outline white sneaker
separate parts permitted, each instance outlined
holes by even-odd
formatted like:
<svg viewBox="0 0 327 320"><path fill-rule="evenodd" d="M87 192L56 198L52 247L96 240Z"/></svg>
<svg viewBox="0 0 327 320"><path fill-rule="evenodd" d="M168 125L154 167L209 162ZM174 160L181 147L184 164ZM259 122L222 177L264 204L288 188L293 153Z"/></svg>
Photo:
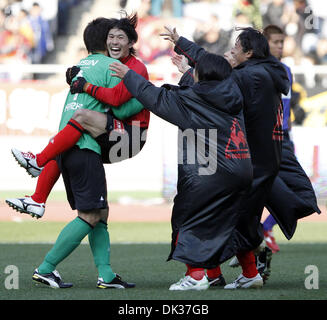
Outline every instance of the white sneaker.
<svg viewBox="0 0 327 320"><path fill-rule="evenodd" d="M228 265L233 268L241 266L240 265L240 264L236 256L234 256L231 260Z"/></svg>
<svg viewBox="0 0 327 320"><path fill-rule="evenodd" d="M19 164L22 167L26 169L27 173L33 177L35 177L39 176L43 168L42 168L38 166L36 161L36 157L33 153L29 152L22 152L17 149L13 148L12 147L11 151L16 160Z"/></svg>
<svg viewBox="0 0 327 320"><path fill-rule="evenodd" d="M5 200L8 205L17 211L21 213L26 213L38 219L42 217L44 213L45 209L45 203L38 203L34 201L31 197L25 196L27 197L19 198L15 198L7 199Z"/></svg>
<svg viewBox="0 0 327 320"><path fill-rule="evenodd" d="M208 281L206 276L205 276L200 280L196 280L192 278L192 277L188 275L181 279L177 282L176 283L171 285L169 289L170 290L172 291L177 290L205 290L209 288L209 281Z"/></svg>
<svg viewBox="0 0 327 320"><path fill-rule="evenodd" d="M248 278L242 275L241 273L238 278L233 282L225 286L224 289L233 289L244 288L242 289L251 288L262 288L263 286L263 280L260 274L258 273L255 277L251 278Z"/></svg>

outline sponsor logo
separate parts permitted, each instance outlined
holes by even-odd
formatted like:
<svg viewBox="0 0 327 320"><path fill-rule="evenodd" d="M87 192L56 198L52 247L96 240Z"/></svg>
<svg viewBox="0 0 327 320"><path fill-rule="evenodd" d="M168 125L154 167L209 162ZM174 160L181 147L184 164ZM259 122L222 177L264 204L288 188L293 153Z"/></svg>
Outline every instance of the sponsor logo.
<svg viewBox="0 0 327 320"><path fill-rule="evenodd" d="M67 104L65 107L64 111L66 112L70 110L75 110L83 108L83 104L75 102L70 102L72 103Z"/></svg>
<svg viewBox="0 0 327 320"><path fill-rule="evenodd" d="M79 64L77 65L80 66L90 66L88 65L94 66L100 61L98 60L81 60Z"/></svg>

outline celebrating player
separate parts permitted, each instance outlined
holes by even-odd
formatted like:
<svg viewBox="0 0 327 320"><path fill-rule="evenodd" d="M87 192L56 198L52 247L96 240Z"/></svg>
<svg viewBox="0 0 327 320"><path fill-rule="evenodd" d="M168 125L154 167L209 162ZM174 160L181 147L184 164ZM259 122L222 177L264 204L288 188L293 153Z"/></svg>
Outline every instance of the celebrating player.
<svg viewBox="0 0 327 320"><path fill-rule="evenodd" d="M267 197L279 168L281 153L282 127L282 107L280 99L281 93L287 94L289 87L289 81L285 70L278 60L270 55L268 42L260 32L252 28L244 28L238 37L231 53L236 65L233 70L232 77L241 90L244 100L244 113L246 132L252 159L254 179L251 187L243 200L241 207L241 217L238 223L239 239L237 256L242 268L242 274L232 283L225 286L226 289L259 287L263 285L263 280L257 270L253 250L259 246L263 239L263 232L260 220ZM178 35L175 28L166 27L166 32L161 35L175 44L175 51L186 56L190 64L195 66L199 59L206 53L204 49Z"/></svg>
<svg viewBox="0 0 327 320"><path fill-rule="evenodd" d="M50 142L42 152L36 155L13 149L12 151L19 164L26 169L31 176L39 176L35 192L31 197L26 197L9 199L5 200L10 206L17 210L39 218L43 216L47 199L60 174L57 164L53 159L62 152L68 149L78 142L84 131L88 132L98 143L101 147L101 154L104 163L113 163L136 155L145 145L147 129L149 124L149 111L129 94L122 81L112 88L101 87L94 79L92 84L80 75L72 85L71 92L75 94L82 93L83 89L93 97L102 102L111 106L110 110L106 113L83 108L77 109L68 123ZM133 45L137 42L138 36L135 29L137 24L137 14L129 17L118 19L110 19L109 31L106 39L108 52L110 56L124 63L148 80L148 75L145 65L134 56L135 52ZM72 79L79 73L79 67L73 67L66 72L67 82L71 83ZM119 138L122 142L122 147L126 149L119 155L111 153L112 146L116 144Z"/></svg>
<svg viewBox="0 0 327 320"><path fill-rule="evenodd" d="M228 62L222 57L212 54L205 54L197 63L194 74L194 85L189 87L173 87L168 85L158 88L123 65L112 64L110 68L122 78L127 88L147 109L167 121L179 127L179 154L177 192L172 213L172 248L168 259L178 260L186 264L187 270L185 277L170 286L170 290L206 290L210 284L205 273L205 269L212 269L232 256L233 252L229 246L236 238L236 226L239 216L239 207L242 197L252 180L252 169L249 150L244 132L244 125L242 109L243 101L241 93L234 81L230 78L231 68Z"/></svg>

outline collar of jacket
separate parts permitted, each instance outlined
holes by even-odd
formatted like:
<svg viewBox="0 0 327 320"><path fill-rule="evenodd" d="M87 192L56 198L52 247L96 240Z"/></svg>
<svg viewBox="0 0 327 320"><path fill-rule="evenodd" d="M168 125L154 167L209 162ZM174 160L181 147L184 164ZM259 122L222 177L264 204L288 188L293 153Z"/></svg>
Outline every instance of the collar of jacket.
<svg viewBox="0 0 327 320"><path fill-rule="evenodd" d="M271 55L270 55L266 58L252 58L245 61L240 64L233 69L240 69L245 67L248 66L260 64L267 62L280 63L280 61L273 56Z"/></svg>
<svg viewBox="0 0 327 320"><path fill-rule="evenodd" d="M133 56L131 55L126 56L128 57L121 58L119 59L121 63L126 64L128 60Z"/></svg>

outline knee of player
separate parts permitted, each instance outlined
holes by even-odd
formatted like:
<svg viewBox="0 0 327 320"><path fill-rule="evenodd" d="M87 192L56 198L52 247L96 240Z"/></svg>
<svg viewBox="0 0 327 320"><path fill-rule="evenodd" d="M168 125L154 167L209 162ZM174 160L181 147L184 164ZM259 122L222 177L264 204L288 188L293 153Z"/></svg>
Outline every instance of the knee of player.
<svg viewBox="0 0 327 320"><path fill-rule="evenodd" d="M78 214L78 216L88 223L90 225L93 227L95 227L100 220L101 218L101 213L99 209L95 209L95 210L87 212L83 212L79 211Z"/></svg>
<svg viewBox="0 0 327 320"><path fill-rule="evenodd" d="M75 111L72 117L72 119L76 121L82 126L84 126L86 124L88 116L88 110L84 109L79 109Z"/></svg>

